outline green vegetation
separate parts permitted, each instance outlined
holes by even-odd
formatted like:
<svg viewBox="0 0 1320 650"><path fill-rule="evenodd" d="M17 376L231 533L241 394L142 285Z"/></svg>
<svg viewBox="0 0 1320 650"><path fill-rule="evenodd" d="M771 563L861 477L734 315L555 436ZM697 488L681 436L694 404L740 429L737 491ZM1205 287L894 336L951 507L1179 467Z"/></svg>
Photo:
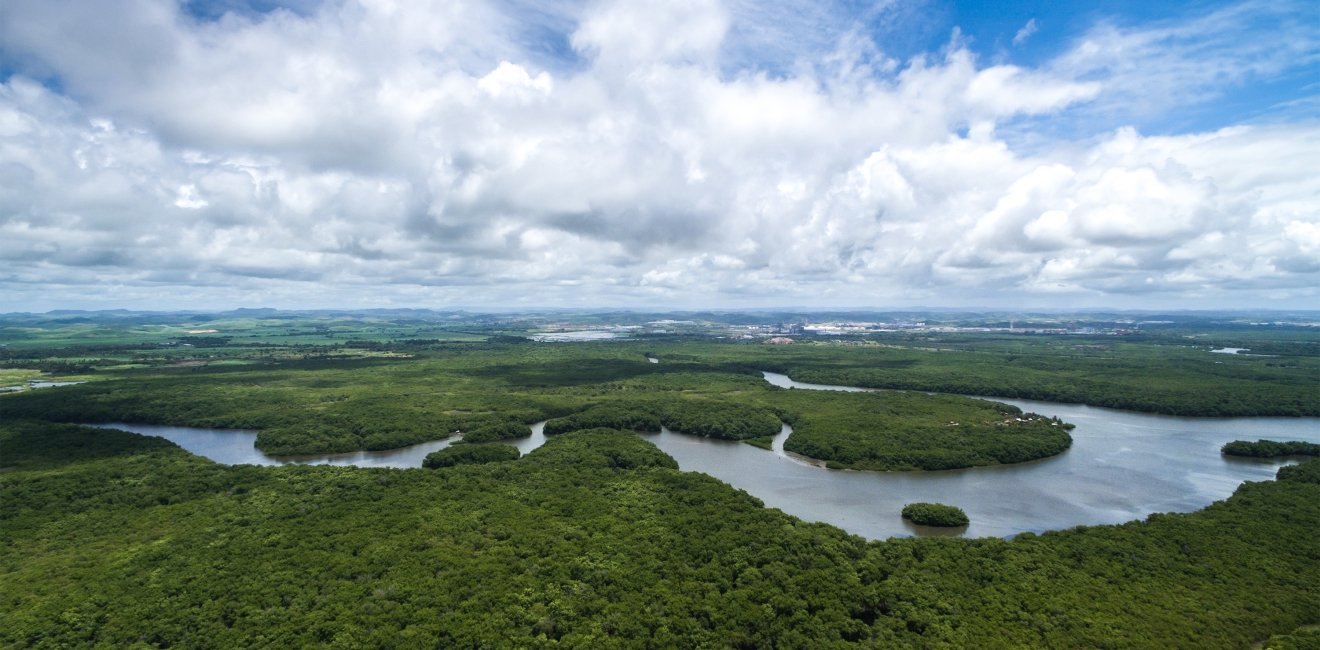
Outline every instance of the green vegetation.
<svg viewBox="0 0 1320 650"><path fill-rule="evenodd" d="M757 406L727 401L686 397L630 397L547 422L545 433L549 436L582 429L602 427L642 432L658 432L662 426L683 434L732 440L745 440L776 435L781 427L780 421L772 411Z"/></svg>
<svg viewBox="0 0 1320 650"><path fill-rule="evenodd" d="M1262 439L1254 442L1240 440L1229 442L1222 447L1221 452L1226 455L1247 457L1270 458L1292 456L1320 456L1320 444L1298 441L1274 441Z"/></svg>
<svg viewBox="0 0 1320 650"><path fill-rule="evenodd" d="M1198 348L1191 357L1186 349L1144 346L1129 350L1124 349L1053 355L1032 352L1021 353L945 350L877 349L854 355L830 355L819 362L800 363L786 358L787 374L802 382L992 396L1073 403L1165 414L1195 416L1320 415L1320 402L1314 399L1315 382L1320 381L1320 367L1309 360L1297 366L1282 367L1251 359L1235 359L1227 355L1211 355Z"/></svg>
<svg viewBox="0 0 1320 650"><path fill-rule="evenodd" d="M679 466L675 460L649 443L644 443L628 432L605 428L597 428L577 431L568 436L560 436L556 440L572 440L572 444L561 442L549 443L533 452L540 463L546 465L605 468L615 470L631 470L653 468L677 470Z"/></svg>
<svg viewBox="0 0 1320 650"><path fill-rule="evenodd" d="M879 333L854 341L832 340L781 346L683 346L676 350L659 350L668 363L687 357L723 362L732 367L779 372L801 382L1054 401L1166 414L1192 416L1320 416L1320 402L1313 397L1320 388L1320 356L1315 355L1316 331L1297 333L1311 340L1276 343L1277 357L1210 354L1200 338L1185 334L1131 337L1033 336L995 334Z"/></svg>
<svg viewBox="0 0 1320 650"><path fill-rule="evenodd" d="M220 368L166 368L124 372L115 379L62 388L9 395L0 404L0 416L74 422L134 422L229 428L259 429L257 447L270 454L322 453L396 448L513 421L532 422L577 410L586 401L580 397L533 390L500 391L500 381L472 375L490 361L515 356L517 348L498 345L456 344L425 359L367 359L315 360Z"/></svg>
<svg viewBox="0 0 1320 650"><path fill-rule="evenodd" d="M967 526L970 522L965 512L959 508L945 504L920 502L906 505L901 512L902 517L919 525L941 527L960 527Z"/></svg>
<svg viewBox="0 0 1320 650"><path fill-rule="evenodd" d="M1300 464L1287 466L1280 468L1276 474L1278 480L1283 481L1290 481L1320 484L1320 460L1311 460Z"/></svg>
<svg viewBox="0 0 1320 650"><path fill-rule="evenodd" d="M1243 484L1233 497L1192 515L1154 515L1144 522L997 539L908 539L869 543L827 525L803 523L709 477L673 470L673 461L639 437L615 430L562 434L518 461L426 471L309 466L218 466L156 438L45 422L0 421L0 620L0 647L106 646L247 647L259 646L628 647L971 647L1242 648L1274 634L1293 636L1319 612L1320 485L1292 480Z"/></svg>
<svg viewBox="0 0 1320 650"><path fill-rule="evenodd" d="M663 407L660 417L662 424L673 431L691 435L732 440L746 440L768 436L772 437L780 431L781 423L774 413L762 408L725 401L683 399L670 402Z"/></svg>
<svg viewBox="0 0 1320 650"><path fill-rule="evenodd" d="M545 435L557 435L574 431L597 428L619 429L640 432L658 432L661 427L660 418L647 408L640 408L636 405L612 403L591 408L585 411L547 421L544 430Z"/></svg>
<svg viewBox="0 0 1320 650"><path fill-rule="evenodd" d="M479 464L517 460L521 455L518 449L510 445L493 444L452 446L428 454L423 461L423 467L432 469L471 464Z"/></svg>
<svg viewBox="0 0 1320 650"><path fill-rule="evenodd" d="M941 469L1026 461L1060 453L1071 444L1064 425L1032 418L960 398L908 393L804 397L771 389L758 377L760 370L786 371L797 380L1052 399L1188 415L1316 414L1320 357L1310 356L1307 340L1284 337L1236 342L1300 356L1261 357L1209 354L1207 343L1173 334L1123 338L906 333L875 334L853 346L836 341L784 346L746 345L680 337L581 345L534 345L495 323L464 321L454 325L399 318L319 316L301 320L275 314L248 314L213 322L74 323L0 328L17 334L0 363L23 369L66 367L83 369L100 381L50 392L0 396L0 415L72 422L133 422L259 429L258 448L275 455L394 448L465 432L467 442L501 440L519 424L549 419L548 435L595 426L653 432L663 425L681 433L770 443L780 418L795 426L785 448L844 469ZM474 329L492 337L490 342L474 342ZM665 359L663 364L648 364L645 352Z"/></svg>
<svg viewBox="0 0 1320 650"><path fill-rule="evenodd" d="M29 381L42 378L42 374L39 370L19 368L0 368L0 387L26 386Z"/></svg>
<svg viewBox="0 0 1320 650"><path fill-rule="evenodd" d="M516 422L500 422L492 424L485 425L464 433L462 443L485 443L511 439L531 437L531 430L527 425Z"/></svg>
<svg viewBox="0 0 1320 650"><path fill-rule="evenodd" d="M1313 330L1175 318L1126 336L1026 335L900 331L867 333L856 340L818 339L787 346L733 343L692 336L663 336L585 346L533 344L515 334L544 326L546 318L534 315L501 317L411 311L289 314L266 310L242 310L221 315L112 313L0 316L0 371L25 379L38 370L99 380L59 394L0 395L0 415L77 422L117 421L260 429L259 448L274 455L394 448L512 422L527 423L586 412L568 427L608 426L654 430L653 415L678 432L741 439L770 437L769 416L810 418L812 407L781 403L757 376L760 369L786 372L798 380L889 388L1057 400L1181 415L1320 415L1320 356ZM1061 435L1003 443L1012 451L979 450L928 464L933 468L1032 459L1061 450ZM818 439L811 450L842 467L867 467L870 455L889 456L884 445ZM614 322L646 323L654 314L572 315L584 325ZM1278 355L1270 357L1212 354L1207 350L1227 344ZM676 329L696 333L720 328L704 316ZM900 458L872 464L876 468L924 465ZM797 434L796 451L807 454L807 435ZM949 406L931 403L932 423ZM752 317L728 315L732 323L756 321ZM631 416L604 413L613 408L633 411ZM1008 323L972 318L981 324L1002 326ZM663 357L664 364L648 364L646 356ZM740 412L721 425L725 410ZM1035 327L1059 325L1043 318Z"/></svg>
<svg viewBox="0 0 1320 650"><path fill-rule="evenodd" d="M1320 650L1320 625L1311 625L1300 628L1289 634L1271 636L1265 643L1260 645L1263 650Z"/></svg>
<svg viewBox="0 0 1320 650"><path fill-rule="evenodd" d="M0 415L72 422L133 422L259 429L258 447L271 454L321 453L399 447L468 431L467 441L500 440L518 424L548 419L547 434L599 427L655 432L662 425L681 433L758 441L764 447L778 430L777 417L795 426L785 449L844 468L881 470L942 469L1027 461L1060 453L1071 444L1064 424L1019 415L1013 409L958 397L898 392L865 395L773 390L758 376L761 369L784 370L801 379L868 383L853 376L823 376L830 373L892 374L930 390L964 390L1034 397L1008 389L1034 376L1054 389L1087 387L1088 395L1054 396L1106 405L1121 392L1135 390L1155 405L1144 410L1203 414L1281 411L1293 394L1308 413L1320 384L1318 358L1236 358L1186 346L1061 337L1032 340L965 336L888 338L884 344L763 346L680 339L576 345L542 345L507 336L488 343L435 339L386 339L358 347L262 347L281 337L270 336L239 347L245 335L235 333L225 345L205 350L247 365L159 365L93 373L102 380L64 389L0 396ZM330 353L354 350L399 356L354 358ZM643 351L661 356L665 363L648 364ZM981 383L936 385L936 379ZM40 358L39 348L27 347L22 354ZM368 333L344 331L356 342ZM96 347L89 336L79 350Z"/></svg>
<svg viewBox="0 0 1320 650"><path fill-rule="evenodd" d="M96 380L79 386L0 395L0 647L304 646L579 647L1250 647L1309 648L1320 603L1320 459L1282 468L1277 481L1243 484L1232 497L1198 513L1001 539L906 539L871 543L827 525L803 523L705 475L680 472L674 460L629 431L675 430L769 447L782 419L795 428L785 447L841 467L881 469L943 468L1030 460L1068 448L1068 426L989 401L914 392L827 393L774 389L758 373L770 369L803 381L1060 400L1185 415L1320 415L1320 353L1312 331L1225 325L1205 336L1182 323L1125 337L893 332L772 347L699 338L708 324L672 326L691 335L585 345L532 344L519 336L547 319L411 313L301 315L250 310L218 316L175 314L4 316L0 325L0 380L20 382L58 372ZM219 466L158 439L61 423L118 421L259 429L258 447L273 454L392 448L465 432L465 442L504 439L541 419L554 438L524 458L428 471L296 466ZM1212 346L1248 347L1275 357L1209 354ZM495 446L464 444L450 455L505 454ZM645 323L649 315L610 315Z"/></svg>
<svg viewBox="0 0 1320 650"><path fill-rule="evenodd" d="M786 390L775 396L795 432L786 441L785 450L828 461L828 467L879 470L940 470L1029 461L1061 453L1071 446L1070 425L1034 414L1026 414L1014 406L956 396L898 392L856 393Z"/></svg>

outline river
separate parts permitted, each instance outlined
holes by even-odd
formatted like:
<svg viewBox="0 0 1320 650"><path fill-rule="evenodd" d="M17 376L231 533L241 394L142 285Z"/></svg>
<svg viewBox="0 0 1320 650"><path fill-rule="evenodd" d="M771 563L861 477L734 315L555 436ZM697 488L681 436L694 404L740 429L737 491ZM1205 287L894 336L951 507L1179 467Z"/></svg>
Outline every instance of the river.
<svg viewBox="0 0 1320 650"><path fill-rule="evenodd" d="M425 442L401 448L377 451L361 451L341 453L286 456L269 455L254 447L257 431L236 429L215 429L130 423L91 424L96 427L117 429L164 438L192 453L223 464L275 465L298 464L398 468L420 468L425 457L430 453L448 447L462 437L452 436L443 440ZM524 454L544 444L543 421L531 426L531 437L506 441L516 447Z"/></svg>
<svg viewBox="0 0 1320 650"><path fill-rule="evenodd" d="M1138 519L1155 512L1190 512L1230 495L1243 480L1271 480L1278 467L1295 461L1224 458L1218 450L1224 443L1237 439L1303 440L1320 443L1320 418L1192 418L1163 416L1077 405L994 398L1030 411L1075 423L1072 448L1056 457L1015 465L934 472L872 472L827 470L782 451L783 441L792 431L785 424L771 452L738 442L701 438L667 431L642 436L676 459L683 470L704 472L756 496L768 505L807 520L826 522L871 539L916 535L1006 536L1092 524L1112 524ZM253 448L256 432L126 424L103 425L167 438L191 452L222 463L280 464L309 463L379 467L419 467L426 454L452 444L453 438L394 450L301 457L270 457ZM900 518L901 507L915 501L935 501L962 507L972 520L969 528L951 531L914 526ZM763 373L770 384L797 389L862 391L867 389L798 383L776 373ZM544 443L543 423L536 424L531 438L512 441L524 454Z"/></svg>

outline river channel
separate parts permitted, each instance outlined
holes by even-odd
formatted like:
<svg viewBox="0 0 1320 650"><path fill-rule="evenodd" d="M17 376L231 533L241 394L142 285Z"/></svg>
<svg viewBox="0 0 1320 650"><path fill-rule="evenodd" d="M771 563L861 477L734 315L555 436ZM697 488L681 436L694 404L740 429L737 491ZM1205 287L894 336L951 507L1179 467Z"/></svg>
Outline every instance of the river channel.
<svg viewBox="0 0 1320 650"><path fill-rule="evenodd" d="M1072 448L1056 457L1016 465L935 472L872 472L828 470L782 451L783 441L792 431L785 424L771 452L741 443L685 435L668 431L642 436L676 459L683 470L706 473L760 498L765 504L806 520L825 522L871 539L917 535L1005 536L1091 524L1112 524L1138 519L1155 512L1190 512L1229 496L1242 481L1271 480L1279 467L1296 461L1224 458L1218 450L1224 443L1238 439L1302 440L1320 443L1320 418L1194 418L1162 416L1077 405L995 398L999 401L1075 424ZM191 452L225 464L326 464L374 467L419 467L426 454L448 446L455 438L393 450L303 457L270 457L252 447L256 432L129 424L103 425L166 438ZM955 531L917 527L901 519L899 512L906 503L930 500L959 506L969 514L971 526ZM797 390L867 390L851 387L803 384L776 373L763 373L770 384ZM511 442L525 453L544 443L543 423L536 424L531 437Z"/></svg>

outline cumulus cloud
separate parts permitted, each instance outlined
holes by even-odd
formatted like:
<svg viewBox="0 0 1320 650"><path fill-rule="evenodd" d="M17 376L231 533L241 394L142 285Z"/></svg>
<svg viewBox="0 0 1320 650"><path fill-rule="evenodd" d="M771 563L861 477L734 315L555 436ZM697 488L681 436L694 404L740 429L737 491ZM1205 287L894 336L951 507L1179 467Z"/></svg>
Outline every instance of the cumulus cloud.
<svg viewBox="0 0 1320 650"><path fill-rule="evenodd" d="M1038 67L984 63L956 36L942 51L899 62L820 6L687 0L651 5L626 2L550 3L529 19L520 4L339 0L288 10L197 18L162 0L134 0L111 13L95 2L16 0L0 7L0 47L19 72L0 85L0 234L6 241L0 299L17 306L345 305L773 305L1014 304L1068 294L1099 304L1236 304L1268 296L1298 305L1315 298L1320 250L1320 125L1312 121L1249 125L1158 137L1125 128L1022 148L997 135L1000 125L1098 110L1131 97L1139 73L1179 97L1201 96L1227 73L1178 74L1185 63L1164 46L1214 58L1212 69L1252 52L1223 40L1227 17L1270 20L1272 6L1248 4L1177 28L1097 27L1058 59ZM750 46L776 33L775 16L805 19L811 50L791 52L798 65L744 65ZM1263 49L1252 74L1267 75L1292 65ZM557 33L567 51L546 57L545 31ZM1316 51L1292 45L1300 66Z"/></svg>

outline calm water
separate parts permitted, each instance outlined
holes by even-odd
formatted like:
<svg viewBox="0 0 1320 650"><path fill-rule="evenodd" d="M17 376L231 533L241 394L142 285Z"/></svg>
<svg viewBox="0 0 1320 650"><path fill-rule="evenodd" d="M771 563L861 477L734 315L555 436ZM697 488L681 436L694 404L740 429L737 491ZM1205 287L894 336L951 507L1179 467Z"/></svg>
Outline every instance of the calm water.
<svg viewBox="0 0 1320 650"><path fill-rule="evenodd" d="M1055 457L1017 465L936 472L861 472L826 470L762 449L756 461L748 458L738 467L732 455L705 467L696 466L701 460L676 457L684 468L708 472L761 498L767 504L808 520L827 521L857 534L873 538L929 532L902 522L899 512L904 504L915 501L938 501L962 507L972 520L967 536L1007 536L1021 532L1068 528L1076 525L1119 523L1141 518L1153 512L1189 512L1229 496L1243 480L1271 480L1277 468L1296 461L1267 461L1224 458L1218 450L1224 443L1237 439L1272 438L1320 442L1320 418L1192 418L1161 416L1078 405L994 398L999 401L1076 424L1071 449ZM861 389L797 383L777 373L765 373L768 382L784 387L857 391Z"/></svg>
<svg viewBox="0 0 1320 650"><path fill-rule="evenodd" d="M785 425L770 451L735 442L707 439L666 431L643 436L676 459L683 470L704 472L756 496L770 506L807 520L827 522L868 538L936 534L999 537L1082 525L1119 523L1142 518L1153 512L1190 512L1227 497L1244 480L1271 480L1277 468L1294 461L1268 461L1224 458L1218 449L1229 440L1267 438L1320 442L1320 418L1188 418L1161 416L1083 406L996 398L1000 401L1076 424L1072 449L1056 457L1019 465L936 472L867 472L828 470L782 451L783 441L792 431ZM454 438L395 450L308 457L271 457L253 448L256 432L125 424L103 425L166 438L192 452L222 463L276 464L308 463L381 467L419 467L426 454L450 445ZM973 523L962 532L915 527L900 518L901 507L916 500L954 504L966 510ZM864 389L798 383L776 373L764 373L769 383L799 389L859 391ZM543 423L536 424L531 438L512 441L524 454L544 443Z"/></svg>
<svg viewBox="0 0 1320 650"><path fill-rule="evenodd" d="M215 429L127 423L91 424L103 428L112 428L165 438L190 452L224 464L282 465L287 464L319 464L367 467L420 468L427 454L447 447L462 437L457 436L396 449L379 451L363 451L333 454L289 456L271 456L253 447L258 432L249 430ZM509 442L524 454L544 443L544 421L531 425L532 437Z"/></svg>

